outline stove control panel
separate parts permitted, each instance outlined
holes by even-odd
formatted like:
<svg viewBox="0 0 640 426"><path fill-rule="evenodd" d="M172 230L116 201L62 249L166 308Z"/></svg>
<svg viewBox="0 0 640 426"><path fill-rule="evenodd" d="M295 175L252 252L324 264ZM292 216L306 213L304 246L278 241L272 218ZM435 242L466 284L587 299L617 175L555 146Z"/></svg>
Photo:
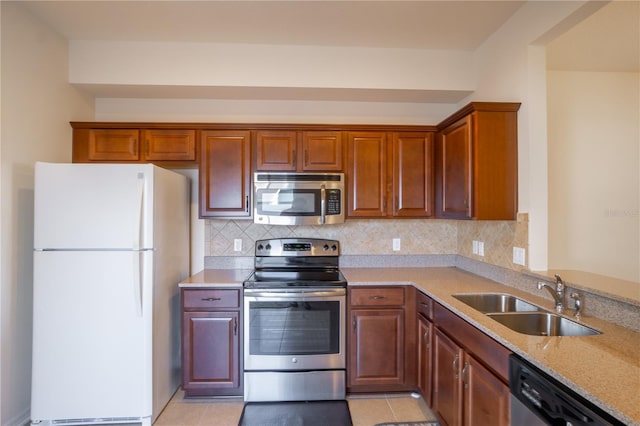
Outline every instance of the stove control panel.
<svg viewBox="0 0 640 426"><path fill-rule="evenodd" d="M255 255L264 257L277 256L339 256L339 242L335 240L331 240L310 238L284 238L280 239L274 239L258 240L256 243Z"/></svg>

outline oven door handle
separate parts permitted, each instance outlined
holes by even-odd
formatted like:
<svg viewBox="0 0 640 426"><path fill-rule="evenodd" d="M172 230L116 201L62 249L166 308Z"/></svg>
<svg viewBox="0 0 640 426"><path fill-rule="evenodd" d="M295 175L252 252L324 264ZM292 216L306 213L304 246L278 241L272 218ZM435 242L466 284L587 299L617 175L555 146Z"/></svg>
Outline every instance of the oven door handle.
<svg viewBox="0 0 640 426"><path fill-rule="evenodd" d="M315 297L341 296L346 295L346 289L319 290L308 290L284 291L280 292L271 290L267 291L254 291L245 289L245 296L251 297L276 298L299 298L300 296Z"/></svg>

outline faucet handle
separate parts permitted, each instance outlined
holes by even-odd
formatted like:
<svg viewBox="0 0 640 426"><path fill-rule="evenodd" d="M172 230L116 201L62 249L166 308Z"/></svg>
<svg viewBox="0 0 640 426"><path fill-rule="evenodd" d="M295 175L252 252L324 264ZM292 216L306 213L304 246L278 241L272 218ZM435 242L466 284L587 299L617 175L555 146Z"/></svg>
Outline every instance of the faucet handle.
<svg viewBox="0 0 640 426"><path fill-rule="evenodd" d="M582 298L580 294L576 292L572 292L570 295L571 298L574 299L575 312L574 315L576 319L580 319L581 315L582 303Z"/></svg>
<svg viewBox="0 0 640 426"><path fill-rule="evenodd" d="M564 283L560 275L559 274L555 274L554 276L556 280L556 288L560 290L561 289L564 287Z"/></svg>

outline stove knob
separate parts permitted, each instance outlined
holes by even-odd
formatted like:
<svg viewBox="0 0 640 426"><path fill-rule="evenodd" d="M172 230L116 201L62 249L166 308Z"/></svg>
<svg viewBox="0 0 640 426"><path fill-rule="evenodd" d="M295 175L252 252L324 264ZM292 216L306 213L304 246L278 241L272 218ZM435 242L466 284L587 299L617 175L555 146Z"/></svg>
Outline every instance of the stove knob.
<svg viewBox="0 0 640 426"><path fill-rule="evenodd" d="M265 248L267 250L271 250L271 245L269 244L267 244Z"/></svg>
<svg viewBox="0 0 640 426"><path fill-rule="evenodd" d="M298 363L298 359L294 357L294 358L291 359L291 362L294 363Z"/></svg>
<svg viewBox="0 0 640 426"><path fill-rule="evenodd" d="M264 248L262 244L259 244L257 247L257 249L260 251L264 249L262 248Z"/></svg>
<svg viewBox="0 0 640 426"><path fill-rule="evenodd" d="M338 250L337 249L337 247L335 244L331 246L331 250L334 251Z"/></svg>
<svg viewBox="0 0 640 426"><path fill-rule="evenodd" d="M326 243L323 247L324 252L325 251L329 250L329 247Z"/></svg>

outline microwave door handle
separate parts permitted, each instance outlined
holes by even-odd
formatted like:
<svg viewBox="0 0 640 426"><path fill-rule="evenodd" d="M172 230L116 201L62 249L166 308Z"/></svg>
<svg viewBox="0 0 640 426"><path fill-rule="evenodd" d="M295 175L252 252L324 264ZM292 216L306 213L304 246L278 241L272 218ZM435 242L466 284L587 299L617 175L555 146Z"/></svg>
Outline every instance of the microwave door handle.
<svg viewBox="0 0 640 426"><path fill-rule="evenodd" d="M320 222L321 224L325 224L325 220L326 200L326 189L324 184L322 184L321 187L321 215Z"/></svg>

